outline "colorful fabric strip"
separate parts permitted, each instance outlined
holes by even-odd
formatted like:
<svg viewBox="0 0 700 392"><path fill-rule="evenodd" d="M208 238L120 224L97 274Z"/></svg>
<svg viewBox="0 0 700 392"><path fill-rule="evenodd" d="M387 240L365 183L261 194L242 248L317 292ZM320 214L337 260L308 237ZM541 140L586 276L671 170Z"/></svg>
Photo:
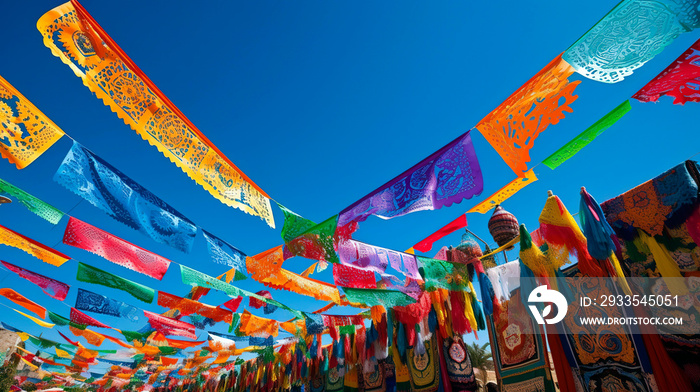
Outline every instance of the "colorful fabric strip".
<svg viewBox="0 0 700 392"><path fill-rule="evenodd" d="M574 112L569 106L578 98L573 93L580 81L569 82L568 78L573 74L574 69L562 59L559 55L495 109L484 118L476 127L506 163L519 177L523 177L528 169L527 164L531 159L529 153L539 135L547 129L550 125L554 125L564 118L566 112Z"/></svg>
<svg viewBox="0 0 700 392"><path fill-rule="evenodd" d="M337 286L357 288L363 288L370 289L377 288L377 284L374 271L355 267L351 265L339 264L333 264L333 275L334 281Z"/></svg>
<svg viewBox="0 0 700 392"><path fill-rule="evenodd" d="M61 282L14 265L4 261L0 261L4 266L22 278L27 280L39 286L45 294L60 301L64 301L70 288L70 286Z"/></svg>
<svg viewBox="0 0 700 392"><path fill-rule="evenodd" d="M49 119L2 77L0 77L0 155L15 164L18 169L22 169L29 165L63 136L64 132Z"/></svg>
<svg viewBox="0 0 700 392"><path fill-rule="evenodd" d="M54 176L55 181L100 209L116 220L148 236L157 242L168 245L183 252L190 252L197 232L197 226L165 202L75 141Z"/></svg>
<svg viewBox="0 0 700 392"><path fill-rule="evenodd" d="M55 250L0 225L0 244L15 247L49 264L59 267L71 258Z"/></svg>
<svg viewBox="0 0 700 392"><path fill-rule="evenodd" d="M524 176L517 178L506 185L490 196L485 200L468 210L467 213L472 213L476 212L484 214L498 205L501 204L526 186L538 180L534 172L534 169L530 169Z"/></svg>
<svg viewBox="0 0 700 392"><path fill-rule="evenodd" d="M116 264L159 280L163 278L170 264L169 260L139 247L113 235L75 218L71 217L66 228L63 239L63 243L85 250L100 256Z"/></svg>
<svg viewBox="0 0 700 392"><path fill-rule="evenodd" d="M181 321L162 316L158 314L144 310L144 313L148 319L150 326L164 335L173 335L180 336L192 339L196 339L195 326Z"/></svg>
<svg viewBox="0 0 700 392"><path fill-rule="evenodd" d="M453 221L446 225L423 240L411 247L421 252L427 252L431 250L434 243L447 235L451 234L453 232L462 228L467 227L467 220L466 215L462 215Z"/></svg>
<svg viewBox="0 0 700 392"><path fill-rule="evenodd" d="M70 319L66 318L55 313L50 311L47 311L48 318L54 323L57 325L62 326L71 326L76 327L80 329L84 329L87 325L83 325L72 322Z"/></svg>
<svg viewBox="0 0 700 392"><path fill-rule="evenodd" d="M179 297L159 290L157 305L172 309L177 309L183 317L195 313L213 320L217 322L225 322L231 324L233 313L225 309L205 304L190 299Z"/></svg>
<svg viewBox="0 0 700 392"><path fill-rule="evenodd" d="M250 214L261 217L269 225L274 228L274 223L269 196L256 185L204 136L129 58L79 3L73 1L57 7L43 15L36 25L44 38L44 44L82 79L83 83L107 105L127 124L221 202Z"/></svg>
<svg viewBox="0 0 700 392"><path fill-rule="evenodd" d="M5 297L16 304L19 305L35 314L43 319L46 317L46 309L40 305L28 299L14 290L7 288L2 288L0 291L0 295Z"/></svg>
<svg viewBox="0 0 700 392"><path fill-rule="evenodd" d="M676 37L699 26L700 17L697 11L697 3L693 0L623 0L565 52L564 59L575 68L578 73L590 79L607 83L616 83L621 81L665 49Z"/></svg>
<svg viewBox="0 0 700 392"><path fill-rule="evenodd" d="M700 40L698 40L671 64L641 89L632 97L642 102L656 102L661 95L669 96L674 98L673 104L683 104L687 102L700 102Z"/></svg>
<svg viewBox="0 0 700 392"><path fill-rule="evenodd" d="M259 317L252 314L245 309L241 316L239 327L241 333L250 336L262 337L277 336L279 331L279 321Z"/></svg>
<svg viewBox="0 0 700 392"><path fill-rule="evenodd" d="M120 301L109 298L105 296L82 289L79 288L75 304L75 308L86 311L123 318L136 322L139 320L139 309Z"/></svg>
<svg viewBox="0 0 700 392"><path fill-rule="evenodd" d="M339 257L341 263L347 265L376 272L384 275L389 265L395 270L400 272L406 276L418 280L423 280L418 270L416 256L408 253L400 252L367 244L353 240L349 240L340 244L338 251Z"/></svg>
<svg viewBox="0 0 700 392"><path fill-rule="evenodd" d="M244 262L247 255L225 241L211 234L204 230L202 230L204 237L207 241L209 254L215 263L225 265L234 268L238 271L245 271ZM237 274L236 277L242 276L241 274ZM240 280L237 277L236 280Z"/></svg>
<svg viewBox="0 0 700 392"><path fill-rule="evenodd" d="M632 108L628 99L621 104L573 139L567 143L542 162L551 169L555 169L565 161L572 157L620 119Z"/></svg>
<svg viewBox="0 0 700 392"><path fill-rule="evenodd" d="M80 325L93 326L101 328L110 328L109 326L85 314L74 308L71 308L70 316L70 320L75 323Z"/></svg>
<svg viewBox="0 0 700 392"><path fill-rule="evenodd" d="M343 226L353 221L361 222L371 215L375 215L381 218L388 219L418 211L439 209L480 194L483 189L483 178L477 157L468 131L413 167L343 210L339 216L338 225Z"/></svg>
<svg viewBox="0 0 700 392"><path fill-rule="evenodd" d="M369 306L381 305L387 308L398 306L406 306L416 302L415 299L399 291L376 289L365 289L349 288L343 287L343 290L348 300L353 303L363 304Z"/></svg>
<svg viewBox="0 0 700 392"><path fill-rule="evenodd" d="M61 211L11 184L4 180L0 179L0 192L15 198L29 210L52 224L57 224L64 215Z"/></svg>
<svg viewBox="0 0 700 392"><path fill-rule="evenodd" d="M130 294L136 298L147 303L152 303L155 296L155 291L148 287L128 280L86 264L78 262L77 280L88 283L96 284L124 291Z"/></svg>
<svg viewBox="0 0 700 392"><path fill-rule="evenodd" d="M22 315L26 317L38 325L47 328L52 328L55 324L48 323L36 318L32 316L15 309L13 309L13 310Z"/></svg>

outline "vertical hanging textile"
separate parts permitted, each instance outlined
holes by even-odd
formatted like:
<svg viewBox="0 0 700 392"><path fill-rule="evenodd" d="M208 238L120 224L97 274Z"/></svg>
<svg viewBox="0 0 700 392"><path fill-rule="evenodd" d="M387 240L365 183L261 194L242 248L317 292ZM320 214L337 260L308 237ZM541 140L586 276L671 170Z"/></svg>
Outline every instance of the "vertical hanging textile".
<svg viewBox="0 0 700 392"><path fill-rule="evenodd" d="M574 359L573 371L583 385L600 385L601 390L615 389L619 385L626 385L629 390L644 392L656 390L656 382L649 366L645 348L635 339L634 332L630 326L609 324L604 327L581 324L578 315L593 316L605 315L606 317L621 318L627 315L621 307L606 307L604 311L582 307L578 301L572 301L568 307L567 316L557 326L563 329L565 339L562 340L564 350L568 352L567 356ZM567 279L577 293L593 298L612 295L617 292L610 279L588 277L584 279ZM587 276L575 265L562 271L567 278Z"/></svg>
<svg viewBox="0 0 700 392"><path fill-rule="evenodd" d="M616 83L621 81L665 49L677 36L698 27L700 20L696 9L698 4L692 0L669 1L663 0L623 0L571 46L564 54L564 59L575 68L578 73L590 79L606 83Z"/></svg>
<svg viewBox="0 0 700 392"><path fill-rule="evenodd" d="M79 288L74 307L80 310L124 318L136 322L139 320L139 309L137 308L114 299Z"/></svg>
<svg viewBox="0 0 700 392"><path fill-rule="evenodd" d="M412 391L421 392L434 392L438 391L440 384L440 363L437 345L437 337L434 333L432 338L425 342L425 353L418 353L415 347L412 347L407 350L408 367L410 372Z"/></svg>
<svg viewBox="0 0 700 392"><path fill-rule="evenodd" d="M471 208L467 213L472 213L476 212L484 214L496 206L501 204L526 186L538 180L532 168L521 177L519 177L509 183L500 189L483 201Z"/></svg>
<svg viewBox="0 0 700 392"><path fill-rule="evenodd" d="M202 230L204 237L207 242L209 254L214 262L218 264L226 265L233 268L240 272L244 271L246 254L229 244L225 241L211 234L204 230ZM238 272L234 277L235 280L240 280L245 279L245 276Z"/></svg>
<svg viewBox="0 0 700 392"><path fill-rule="evenodd" d="M478 195L483 191L483 180L479 163L471 139L470 130L416 165L343 210L339 215L338 224L345 225L352 221L361 222L372 214L384 219L389 219L418 211L439 209Z"/></svg>
<svg viewBox="0 0 700 392"><path fill-rule="evenodd" d="M82 249L100 256L116 264L151 277L159 280L163 278L170 264L169 260L130 243L122 239L75 218L71 217L66 228L62 243Z"/></svg>
<svg viewBox="0 0 700 392"><path fill-rule="evenodd" d="M29 165L63 136L64 132L49 119L2 77L0 77L0 155L14 164L18 169L22 169Z"/></svg>
<svg viewBox="0 0 700 392"><path fill-rule="evenodd" d="M148 318L150 326L164 335L173 335L180 336L192 339L196 339L195 326L181 321L159 315L155 313L144 310L144 314Z"/></svg>
<svg viewBox="0 0 700 392"><path fill-rule="evenodd" d="M45 294L60 301L64 301L70 288L70 286L61 282L14 265L4 261L0 261L4 266L21 277L39 286Z"/></svg>
<svg viewBox="0 0 700 392"><path fill-rule="evenodd" d="M193 314L197 314L211 319L217 322L225 322L229 324L232 322L233 316L233 312L222 308L208 305L186 298L179 297L159 290L157 304L166 308L178 310L181 316L187 316Z"/></svg>
<svg viewBox="0 0 700 392"><path fill-rule="evenodd" d="M548 362L546 358L547 353L541 331L530 315L529 311L522 302L520 290L516 290L508 301L503 302L499 311L495 312L493 316L488 318L488 323L491 339L494 364L505 390L524 391L536 391L551 392L555 391Z"/></svg>
<svg viewBox="0 0 700 392"><path fill-rule="evenodd" d="M13 197L30 211L49 222L56 225L64 215L61 211L11 184L4 180L0 179L0 193Z"/></svg>
<svg viewBox="0 0 700 392"><path fill-rule="evenodd" d="M33 240L0 225L0 243L9 246L17 248L45 262L54 266L59 267L71 258L51 248Z"/></svg>
<svg viewBox="0 0 700 392"><path fill-rule="evenodd" d="M554 169L573 156L590 143L597 137L614 124L628 112L632 109L629 100L625 101L573 139L567 143L543 161L544 164L551 169Z"/></svg>
<svg viewBox="0 0 700 392"><path fill-rule="evenodd" d="M452 390L456 392L467 391L477 391L477 383L476 378L469 354L466 345L463 341L461 336L456 335L450 338L443 339L442 344L442 351L445 362L440 365L446 366L446 371Z"/></svg>
<svg viewBox="0 0 700 392"><path fill-rule="evenodd" d="M434 243L440 239L453 232L462 228L467 227L467 221L466 214L464 214L427 237L413 246L412 248L421 252L427 252L431 250Z"/></svg>
<svg viewBox="0 0 700 392"><path fill-rule="evenodd" d="M54 176L55 181L100 209L116 220L148 236L157 242L168 245L183 252L190 252L197 230L197 226L165 202L75 141Z"/></svg>
<svg viewBox="0 0 700 392"><path fill-rule="evenodd" d="M76 279L82 282L96 284L124 291L130 294L136 298L147 303L152 303L155 296L155 291L148 287L128 280L86 264L79 262Z"/></svg>
<svg viewBox="0 0 700 392"><path fill-rule="evenodd" d="M673 103L682 105L687 102L700 102L700 91L697 89L700 84L700 40L698 40L687 50L663 71L632 96L642 102L657 102L661 95L675 98Z"/></svg>
<svg viewBox="0 0 700 392"><path fill-rule="evenodd" d="M80 77L85 85L135 131L179 167L190 177L216 198L225 204L261 218L274 229L274 223L269 196L256 185L239 169L210 141L193 124L156 86L134 63L76 0L55 8L43 15L37 23L37 27L43 36L45 45Z"/></svg>
<svg viewBox="0 0 700 392"><path fill-rule="evenodd" d="M71 308L70 314L70 318L71 322L81 325L86 326L93 326L101 328L110 328L109 326L81 312L74 308Z"/></svg>
<svg viewBox="0 0 700 392"><path fill-rule="evenodd" d="M529 152L538 136L547 129L549 125L554 125L564 118L566 112L573 112L570 106L577 98L573 93L580 81L569 82L568 78L573 74L574 69L558 56L482 120L476 127L480 131L510 168L520 177L524 176L527 169L527 163L531 160Z"/></svg>
<svg viewBox="0 0 700 392"><path fill-rule="evenodd" d="M21 306L35 314L43 319L46 317L46 309L38 304L28 299L14 290L7 288L0 288L0 295L5 297L11 301Z"/></svg>

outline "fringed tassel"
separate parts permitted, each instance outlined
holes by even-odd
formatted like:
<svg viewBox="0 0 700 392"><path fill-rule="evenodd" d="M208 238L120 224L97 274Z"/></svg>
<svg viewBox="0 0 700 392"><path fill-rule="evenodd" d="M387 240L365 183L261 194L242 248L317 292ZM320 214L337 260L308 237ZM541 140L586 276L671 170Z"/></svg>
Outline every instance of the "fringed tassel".
<svg viewBox="0 0 700 392"><path fill-rule="evenodd" d="M436 312L434 308L431 308L431 310L428 317L428 323L430 332L434 334L437 329L438 325L437 315Z"/></svg>
<svg viewBox="0 0 700 392"><path fill-rule="evenodd" d="M484 312L488 315L492 315L494 310L493 307L493 299L495 294L491 285L490 279L484 274L477 274L481 291L481 299Z"/></svg>
<svg viewBox="0 0 700 392"><path fill-rule="evenodd" d="M459 335L462 335L468 332L471 332L471 328L468 320L466 317L464 298L463 292L459 291L451 291L450 294L451 311L453 332Z"/></svg>
<svg viewBox="0 0 700 392"><path fill-rule="evenodd" d="M401 357L403 363L406 363L406 351L408 346L406 338L405 328L403 323L399 322L397 334L396 338L397 348L399 353L400 359Z"/></svg>
<svg viewBox="0 0 700 392"><path fill-rule="evenodd" d="M462 291L461 293L462 297L462 301L464 302L464 312L465 316L468 321L469 325L469 331L476 331L478 327L473 308L472 303L472 298L470 293Z"/></svg>

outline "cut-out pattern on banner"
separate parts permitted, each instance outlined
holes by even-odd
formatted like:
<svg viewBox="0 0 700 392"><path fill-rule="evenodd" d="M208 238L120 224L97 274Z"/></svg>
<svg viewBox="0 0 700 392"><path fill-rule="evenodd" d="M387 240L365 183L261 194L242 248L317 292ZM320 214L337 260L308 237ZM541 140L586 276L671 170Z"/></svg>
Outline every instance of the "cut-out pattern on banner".
<svg viewBox="0 0 700 392"><path fill-rule="evenodd" d="M698 40L669 66L635 94L632 97L642 102L657 102L661 95L669 96L674 98L673 104L683 104L687 102L700 102L700 40Z"/></svg>
<svg viewBox="0 0 700 392"><path fill-rule="evenodd" d="M244 271L246 254L229 244L225 241L211 234L204 230L202 230L205 239L206 239L208 247L208 251L214 262L228 266L236 269L236 271ZM236 274L234 278L236 280L241 280L246 278L241 274Z"/></svg>
<svg viewBox="0 0 700 392"><path fill-rule="evenodd" d="M418 211L439 209L478 195L483 191L483 180L481 170L471 139L470 130L413 167L343 210L338 217L338 225L343 226L353 221L362 222L372 214L384 219L389 219Z"/></svg>
<svg viewBox="0 0 700 392"><path fill-rule="evenodd" d="M511 197L526 186L538 180L534 172L534 169L531 169L522 177L517 178L506 185L490 196L485 200L476 205L466 212L471 213L477 212L484 214Z"/></svg>
<svg viewBox="0 0 700 392"><path fill-rule="evenodd" d="M57 224L63 216L63 212L22 190L18 188L6 181L0 179L0 192L15 198L19 202L24 205L27 209L40 217L53 224Z"/></svg>
<svg viewBox="0 0 700 392"><path fill-rule="evenodd" d="M22 278L27 280L39 286L45 294L60 301L65 300L70 287L70 286L64 283L28 270L9 263L4 261L0 261L4 266Z"/></svg>
<svg viewBox="0 0 700 392"><path fill-rule="evenodd" d="M19 169L23 169L34 161L64 135L64 132L49 119L2 77L0 77L0 154L14 164Z"/></svg>
<svg viewBox="0 0 700 392"><path fill-rule="evenodd" d="M178 310L182 316L187 316L195 313L213 320L216 322L225 322L230 324L233 318L233 312L225 309L205 304L186 298L179 297L159 290L157 305L172 309Z"/></svg>
<svg viewBox="0 0 700 392"><path fill-rule="evenodd" d="M100 256L116 264L157 279L161 280L167 271L170 261L160 256L141 248L113 235L77 219L71 217L66 228L63 239L63 243L85 250Z"/></svg>
<svg viewBox="0 0 700 392"><path fill-rule="evenodd" d="M148 318L150 326L164 335L173 335L180 336L192 339L196 339L195 329L194 325L170 318L148 311L144 310L144 314Z"/></svg>
<svg viewBox="0 0 700 392"><path fill-rule="evenodd" d="M71 258L55 250L0 225L0 243L9 246L17 248L49 264L59 267Z"/></svg>
<svg viewBox="0 0 700 392"><path fill-rule="evenodd" d="M627 100L621 104L559 149L542 162L551 169L554 169L573 156L590 143L597 137L623 117L631 108L630 102Z"/></svg>
<svg viewBox="0 0 700 392"><path fill-rule="evenodd" d="M353 240L349 240L340 244L338 251L340 263L354 267L376 272L380 274L385 274L388 267L390 266L395 270L400 272L407 277L418 280L422 280L418 267L416 256L408 253L400 252L367 244Z"/></svg>
<svg viewBox="0 0 700 392"><path fill-rule="evenodd" d="M191 250L198 228L185 217L158 197L76 142L74 142L54 177L55 181L102 210L116 220L148 236L157 242L165 244L184 252Z"/></svg>
<svg viewBox="0 0 700 392"><path fill-rule="evenodd" d="M344 287L342 288L347 298L351 303L367 305L369 307L377 305L381 305L387 308L399 306L406 306L416 302L415 299L400 291L376 289L363 289Z"/></svg>
<svg viewBox="0 0 700 392"><path fill-rule="evenodd" d="M564 59L575 68L578 73L590 79L607 83L616 83L621 81L662 51L680 34L698 27L697 3L693 0L623 0L565 52Z"/></svg>
<svg viewBox="0 0 700 392"><path fill-rule="evenodd" d="M519 177L523 177L527 169L527 164L531 159L529 153L540 133L544 132L550 125L554 125L564 118L566 112L573 112L570 106L578 97L574 92L580 81L569 82L568 78L573 74L574 70L560 55L551 62L484 118L476 127L499 154L506 163Z"/></svg>
<svg viewBox="0 0 700 392"><path fill-rule="evenodd" d="M83 83L107 105L127 124L221 202L250 214L261 217L267 224L274 228L274 223L269 196L256 185L209 141L145 75L108 35L82 6L76 2L69 2L53 9L41 17L36 26L44 37L44 44L82 79Z"/></svg>
<svg viewBox="0 0 700 392"><path fill-rule="evenodd" d="M71 308L70 315L70 320L74 323L81 325L95 326L101 328L110 328L109 326L85 314L74 308Z"/></svg>
<svg viewBox="0 0 700 392"><path fill-rule="evenodd" d="M88 265L80 262L79 261L77 274L76 278L78 281L100 285L124 291L130 294L136 298L147 303L152 303L155 296L155 291L149 287L133 282L110 273Z"/></svg>
<svg viewBox="0 0 700 392"><path fill-rule="evenodd" d="M124 318L135 322L139 320L139 309L130 305L124 303L120 301L109 298L105 296L88 291L83 289L79 289L76 300L75 307L80 310Z"/></svg>

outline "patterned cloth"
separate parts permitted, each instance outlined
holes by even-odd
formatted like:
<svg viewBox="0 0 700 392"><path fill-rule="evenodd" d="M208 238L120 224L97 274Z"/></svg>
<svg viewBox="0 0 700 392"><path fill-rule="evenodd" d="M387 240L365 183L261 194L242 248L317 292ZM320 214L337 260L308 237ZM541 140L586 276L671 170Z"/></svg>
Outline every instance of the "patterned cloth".
<svg viewBox="0 0 700 392"><path fill-rule="evenodd" d="M71 308L70 315L70 320L74 323L81 325L88 326L93 326L101 328L110 328L109 326L81 312L74 308Z"/></svg>
<svg viewBox="0 0 700 392"><path fill-rule="evenodd" d="M110 273L88 265L80 262L79 261L76 279L82 282L96 284L124 291L130 294L136 298L147 303L152 303L155 296L155 291L149 287L133 282Z"/></svg>
<svg viewBox="0 0 700 392"><path fill-rule="evenodd" d="M22 190L18 188L6 181L0 179L0 192L6 195L13 197L30 211L49 222L53 224L57 224L63 216L63 212Z"/></svg>
<svg viewBox="0 0 700 392"><path fill-rule="evenodd" d="M578 98L573 93L580 81L569 82L568 78L573 74L574 69L558 55L557 57L483 119L476 127L484 136L508 165L519 177L523 177L527 169L527 164L531 159L529 153L539 135L547 129L549 125L554 125L564 118L566 112L572 112L570 105Z"/></svg>
<svg viewBox="0 0 700 392"><path fill-rule="evenodd" d="M508 301L504 301L498 311L488 318L488 327L493 338L492 342L492 350L495 366L502 382L502 391L518 392L523 391L542 391L551 392L555 391L548 363L546 358L547 352L544 345L544 340L541 329L534 321L520 299L520 290L516 290Z"/></svg>
<svg viewBox="0 0 700 392"><path fill-rule="evenodd" d="M480 194L483 189L483 177L469 131L400 175L343 210L338 217L338 225L345 225L353 221L362 222L372 215L387 219L418 211L439 209Z"/></svg>
<svg viewBox="0 0 700 392"><path fill-rule="evenodd" d="M59 267L71 258L62 253L22 235L0 225L0 244L15 247L49 264Z"/></svg>
<svg viewBox="0 0 700 392"><path fill-rule="evenodd" d="M64 132L58 127L4 79L0 76L0 155L16 165L18 169L22 169L29 165L63 136Z"/></svg>
<svg viewBox="0 0 700 392"><path fill-rule="evenodd" d="M66 228L63 239L63 243L85 250L100 256L116 264L157 279L161 280L167 271L170 261L160 256L141 248L113 235L75 218L71 217Z"/></svg>
<svg viewBox="0 0 700 392"><path fill-rule="evenodd" d="M663 71L636 93L632 97L642 102L657 102L661 95L669 96L674 98L674 104L683 104L687 102L696 102L700 101L700 91L697 90L700 83L700 40L698 40L687 50Z"/></svg>
<svg viewBox="0 0 700 392"><path fill-rule="evenodd" d="M353 240L347 240L339 245L338 251L340 263L380 274L385 274L389 265L393 269L410 278L422 281L422 278L418 270L417 257L411 254L392 250L371 245Z"/></svg>
<svg viewBox="0 0 700 392"><path fill-rule="evenodd" d="M76 2L70 2L57 7L42 16L36 25L44 38L44 44L79 76L85 85L127 124L221 202L250 214L261 217L269 225L274 228L274 223L269 196L256 185L204 136L146 76L118 46L83 7Z"/></svg>
<svg viewBox="0 0 700 392"><path fill-rule="evenodd" d="M571 140L543 161L543 163L551 169L554 169L573 156L590 143L597 137L623 117L628 112L632 109L629 100L625 101L588 128Z"/></svg>
<svg viewBox="0 0 700 392"><path fill-rule="evenodd" d="M88 291L80 288L77 295L75 307L80 310L129 319L136 323L139 319L139 309L120 301L109 298L105 296Z"/></svg>
<svg viewBox="0 0 700 392"><path fill-rule="evenodd" d="M348 300L352 303L363 304L369 306L381 305L387 308L398 306L405 306L414 303L415 299L400 291L376 289L362 289L343 287L343 290Z"/></svg>
<svg viewBox="0 0 700 392"><path fill-rule="evenodd" d="M697 171L696 163L687 161L636 187L619 196L604 202L601 206L607 220L618 235L624 239L631 240L637 236L636 229L640 229L652 236L661 235L665 225L672 227L677 227L679 222L683 222L694 209L698 200L698 184L692 179L691 171Z"/></svg>
<svg viewBox="0 0 700 392"><path fill-rule="evenodd" d="M54 176L55 181L102 210L116 220L148 236L157 242L165 244L184 252L190 252L198 229L193 223L165 202L75 141L72 147Z"/></svg>
<svg viewBox="0 0 700 392"><path fill-rule="evenodd" d="M582 307L578 301L571 301L563 323L557 324L566 338L561 340L567 357L575 359L574 373L584 387L590 390L598 388L603 391L618 390L620 385L626 385L626 390L638 392L655 391L656 387L653 375L649 366L645 348L636 341L629 327L620 325L582 325L577 321L579 317L595 317L604 316L616 318L625 317L620 307L606 307L604 311L598 308ZM573 290L588 298L597 298L617 293L610 279L588 277L584 279L566 279L570 284L574 285ZM565 277L583 276L576 265L563 271ZM598 285L590 279L599 279Z"/></svg>
<svg viewBox="0 0 700 392"><path fill-rule="evenodd" d="M4 261L0 261L4 266L21 277L39 286L45 294L60 301L64 301L70 288L70 286L61 282L14 265Z"/></svg>
<svg viewBox="0 0 700 392"><path fill-rule="evenodd" d="M697 4L695 0L623 0L565 52L564 59L575 68L578 73L590 79L607 83L616 83L621 81L665 49L677 36L700 25L700 15L696 12Z"/></svg>

